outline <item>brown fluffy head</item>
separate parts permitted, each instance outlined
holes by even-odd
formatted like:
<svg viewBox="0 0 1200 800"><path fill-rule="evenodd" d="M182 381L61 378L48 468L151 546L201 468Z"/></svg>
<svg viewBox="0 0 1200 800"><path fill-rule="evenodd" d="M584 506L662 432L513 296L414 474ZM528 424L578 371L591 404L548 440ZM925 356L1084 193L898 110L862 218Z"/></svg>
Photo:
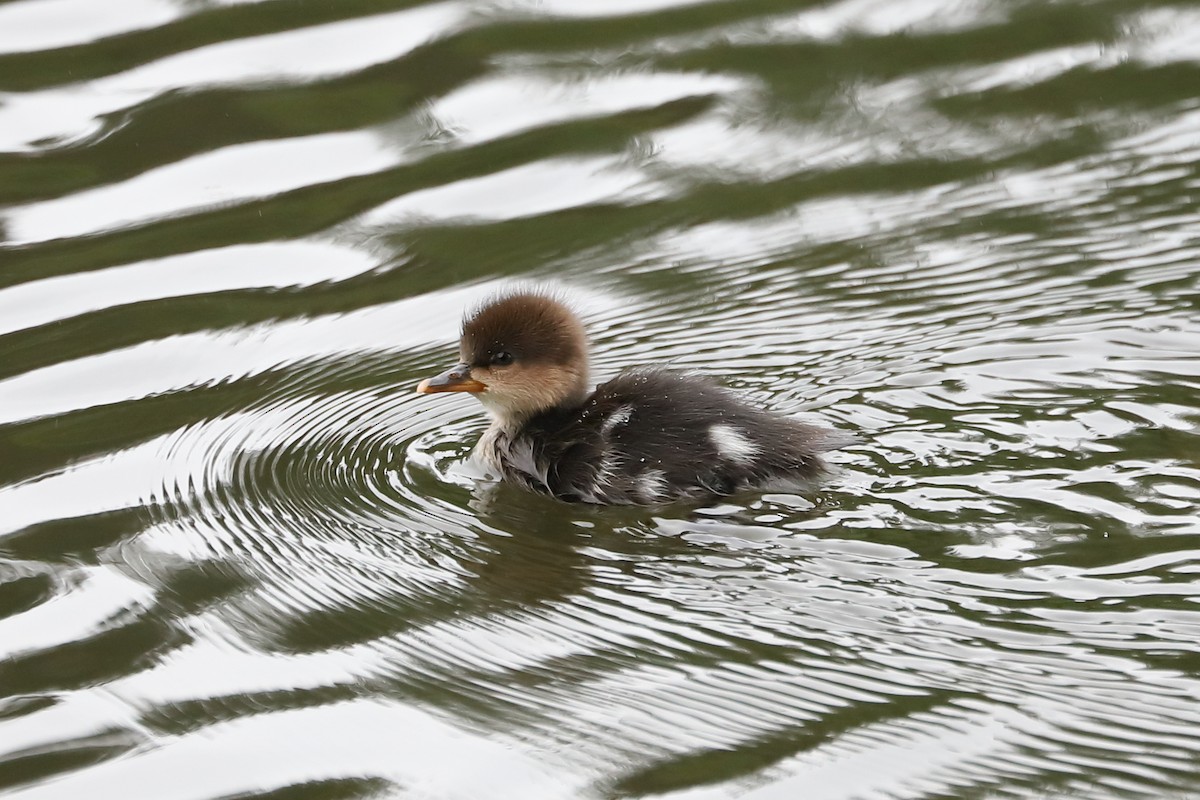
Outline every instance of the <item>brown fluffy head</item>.
<svg viewBox="0 0 1200 800"><path fill-rule="evenodd" d="M534 292L517 292L492 298L465 319L460 345L460 359L469 366L471 377L486 385L487 389L477 395L493 415L503 422L516 422L554 406L580 404L587 394L588 364L586 335L580 320L566 305L550 296Z"/></svg>

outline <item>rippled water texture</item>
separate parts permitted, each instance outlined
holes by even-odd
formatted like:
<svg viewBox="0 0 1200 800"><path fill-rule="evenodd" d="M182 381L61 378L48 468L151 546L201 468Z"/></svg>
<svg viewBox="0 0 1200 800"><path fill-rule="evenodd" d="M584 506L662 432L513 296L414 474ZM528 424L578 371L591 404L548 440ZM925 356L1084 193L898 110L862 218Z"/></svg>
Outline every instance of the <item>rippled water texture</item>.
<svg viewBox="0 0 1200 800"><path fill-rule="evenodd" d="M6 0L0 9L0 795L28 800L632 798L789 800L793 799L1200 798L1200 8L1186 3L950 0L516 0L426 3L380 0ZM601 509L567 505L487 482L463 461L485 422L472 398L414 395L416 381L450 364L462 310L513 281L549 282L571 294L594 334L596 379L636 364L666 363L711 374L768 407L858 434L819 493L747 495L700 507Z"/></svg>

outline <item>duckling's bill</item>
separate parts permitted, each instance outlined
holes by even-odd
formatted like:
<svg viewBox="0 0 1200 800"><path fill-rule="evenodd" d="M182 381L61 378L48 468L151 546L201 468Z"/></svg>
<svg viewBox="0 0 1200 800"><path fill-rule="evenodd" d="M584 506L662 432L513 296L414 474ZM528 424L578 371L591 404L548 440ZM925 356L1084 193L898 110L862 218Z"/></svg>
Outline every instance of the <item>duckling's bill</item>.
<svg viewBox="0 0 1200 800"><path fill-rule="evenodd" d="M438 375L421 381L416 388L416 393L424 393L463 392L476 393L486 391L487 385L471 377L469 364L461 363Z"/></svg>

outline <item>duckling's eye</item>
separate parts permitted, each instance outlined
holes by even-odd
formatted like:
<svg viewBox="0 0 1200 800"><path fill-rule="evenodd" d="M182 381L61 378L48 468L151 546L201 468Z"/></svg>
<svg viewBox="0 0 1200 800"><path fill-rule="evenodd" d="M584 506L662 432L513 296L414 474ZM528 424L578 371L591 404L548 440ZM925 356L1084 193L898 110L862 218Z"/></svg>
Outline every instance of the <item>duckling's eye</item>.
<svg viewBox="0 0 1200 800"><path fill-rule="evenodd" d="M501 350L493 354L490 361L491 365L496 366L505 366L509 365L513 362L514 358L510 352Z"/></svg>

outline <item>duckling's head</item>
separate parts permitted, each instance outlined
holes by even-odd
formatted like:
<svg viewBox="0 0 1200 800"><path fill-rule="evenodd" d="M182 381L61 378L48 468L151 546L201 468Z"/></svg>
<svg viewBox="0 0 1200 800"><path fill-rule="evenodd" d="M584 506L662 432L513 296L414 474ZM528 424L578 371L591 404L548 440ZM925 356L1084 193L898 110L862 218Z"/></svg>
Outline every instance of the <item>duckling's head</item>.
<svg viewBox="0 0 1200 800"><path fill-rule="evenodd" d="M460 363L439 375L422 381L417 388L419 393L473 392L483 403L495 420L503 424L518 424L536 413L558 406L572 406L582 403L587 393L588 369L586 334L580 320L565 304L550 296L535 292L517 292L496 297L484 303L464 320L460 344Z"/></svg>

